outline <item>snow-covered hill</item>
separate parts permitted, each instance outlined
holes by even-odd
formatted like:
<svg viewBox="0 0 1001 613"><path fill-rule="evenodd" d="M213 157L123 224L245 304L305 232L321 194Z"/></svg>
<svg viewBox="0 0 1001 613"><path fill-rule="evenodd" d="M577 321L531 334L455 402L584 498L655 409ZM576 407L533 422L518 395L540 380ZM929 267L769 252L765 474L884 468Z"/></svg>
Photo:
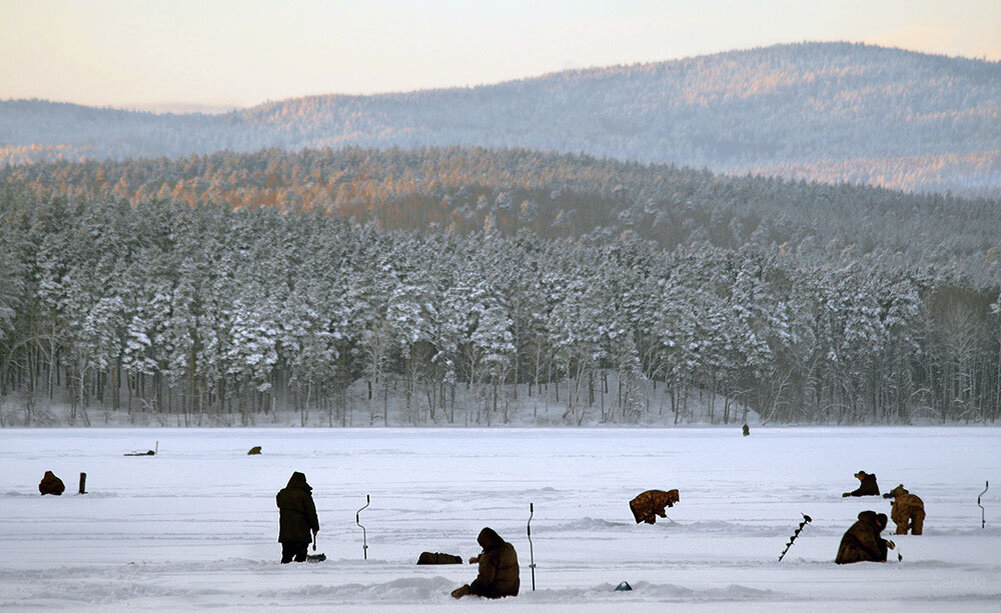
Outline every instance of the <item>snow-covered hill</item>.
<svg viewBox="0 0 1001 613"><path fill-rule="evenodd" d="M165 115L22 100L0 102L0 163L61 159L178 156L222 150L250 151L266 147L290 149L352 145L379 147L451 146L520 147L650 162L665 162L739 174L754 172L827 181L859 181L900 189L998 196L1001 181L1001 63L939 56L850 43L806 43L736 51L665 62L569 71L486 86L364 96L327 95L277 101L214 116L199 114Z"/></svg>

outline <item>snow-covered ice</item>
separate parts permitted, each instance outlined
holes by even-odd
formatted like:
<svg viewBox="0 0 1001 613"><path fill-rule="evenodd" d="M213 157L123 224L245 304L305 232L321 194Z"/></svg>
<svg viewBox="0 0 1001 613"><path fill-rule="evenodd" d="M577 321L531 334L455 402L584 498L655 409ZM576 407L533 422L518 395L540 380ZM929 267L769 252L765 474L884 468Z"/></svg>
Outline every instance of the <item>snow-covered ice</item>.
<svg viewBox="0 0 1001 613"><path fill-rule="evenodd" d="M621 429L0 429L0 608L4 610L157 610L302 608L370 611L475 610L485 606L514 610L579 611L660 611L677 604L696 611L932 610L1001 612L1001 430L994 428L759 428L745 439L736 428ZM924 499L928 516L923 537L883 535L895 541L904 560L839 566L832 563L841 536L862 509L889 513L888 499L840 497L858 485L852 474L862 469L876 474L883 492L901 483ZM516 546L521 561L522 595L500 601L452 600L448 591L476 576L474 566L415 566L420 551L440 551L469 557L479 552L474 537L482 526L491 526ZM329 557L324 563L280 565L274 496L294 470L304 471L313 487L321 524L318 549ZM682 501L654 526L634 524L627 503L637 492L678 487ZM63 497L38 496L37 484L45 470L53 470L68 486ZM532 524L537 588L533 593L526 530L530 502L536 506ZM803 513L814 517L782 561L776 560ZM373 501L360 517L368 532L368 561L362 559L362 533L354 520L368 493ZM983 530L976 500L988 479L993 487L983 498L988 526ZM159 442L157 457L125 457L123 453L151 449ZM75 495L80 471L88 473L87 495ZM631 592L612 591L621 580L634 586ZM264 447L262 456L245 455L255 444Z"/></svg>

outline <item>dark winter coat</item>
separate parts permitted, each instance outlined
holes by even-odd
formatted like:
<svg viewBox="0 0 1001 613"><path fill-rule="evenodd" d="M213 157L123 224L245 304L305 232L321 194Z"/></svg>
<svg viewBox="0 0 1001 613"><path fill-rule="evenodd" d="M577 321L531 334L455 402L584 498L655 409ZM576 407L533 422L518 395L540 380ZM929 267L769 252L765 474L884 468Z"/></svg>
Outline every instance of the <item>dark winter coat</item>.
<svg viewBox="0 0 1001 613"><path fill-rule="evenodd" d="M858 520L845 533L840 544L835 562L839 565L864 561L883 562L887 561L887 541L881 538L880 533L887 525L887 515L869 510L859 513Z"/></svg>
<svg viewBox="0 0 1001 613"><path fill-rule="evenodd" d="M309 542L313 539L311 531L319 531L319 525L315 507L311 494L312 489L306 481L305 474L298 472L294 472L285 488L279 491L276 496L276 503L280 511L280 528L278 541L284 543Z"/></svg>
<svg viewBox="0 0 1001 613"><path fill-rule="evenodd" d="M483 550L479 557L478 577L469 585L469 593L488 598L498 598L518 595L520 586L519 567L516 551L512 545L504 540L494 531L488 527L482 529L477 539Z"/></svg>
<svg viewBox="0 0 1001 613"><path fill-rule="evenodd" d="M913 535L921 535L923 531L923 522L925 515L923 501L917 496L909 492L900 485L889 492L892 498L891 509L891 517L896 526L895 534L907 534L909 529Z"/></svg>
<svg viewBox="0 0 1001 613"><path fill-rule="evenodd" d="M65 490L64 483L50 471L46 471L38 486L41 495L51 494L54 495L61 495Z"/></svg>
<svg viewBox="0 0 1001 613"><path fill-rule="evenodd" d="M859 471L854 476L861 481L860 487L852 492L843 493L843 497L853 496L857 497L873 495L878 496L880 494L875 474L869 474L863 471Z"/></svg>
<svg viewBox="0 0 1001 613"><path fill-rule="evenodd" d="M666 519L665 507L672 507L674 503L679 502L680 498L677 488L668 491L654 490L648 490L636 496L629 504L631 510L637 523L645 522L649 524L655 524L657 515Z"/></svg>

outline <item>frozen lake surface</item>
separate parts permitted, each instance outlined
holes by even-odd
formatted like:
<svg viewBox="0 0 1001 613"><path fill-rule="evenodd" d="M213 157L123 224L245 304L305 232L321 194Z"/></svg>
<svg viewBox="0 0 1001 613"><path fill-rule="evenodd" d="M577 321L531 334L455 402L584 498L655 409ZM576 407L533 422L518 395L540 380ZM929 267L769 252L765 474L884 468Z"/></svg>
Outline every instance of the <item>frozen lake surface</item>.
<svg viewBox="0 0 1001 613"><path fill-rule="evenodd" d="M745 439L736 428L628 429L88 429L0 430L0 610L9 611L260 609L399 611L429 610L660 611L678 603L697 611L927 610L1001 612L1001 430L994 428L756 428ZM927 513L924 536L894 536L892 521L884 536L895 541L904 560L839 566L832 563L841 537L862 509L890 513L888 499L840 497L859 483L851 476L859 470L876 473L882 492L901 483L924 500ZM475 566L414 566L420 551L447 552L467 558L478 553L475 536L486 525L516 546L521 562L522 595L500 601L452 600L449 591L475 577ZM325 563L280 565L274 496L295 469L304 472L313 488L321 525L317 550L329 556ZM654 526L634 524L627 502L642 490L679 488L682 501ZM45 470L53 470L68 486L63 497L38 496L37 484ZM526 526L531 502L535 507L532 531L537 587L533 593ZM777 560L803 512L813 517L782 562ZM362 535L354 520L368 493L372 505L359 516L367 530L368 560L363 560ZM977 498L989 479L992 488L983 498L988 526L982 530ZM88 473L88 495L75 495L79 472ZM151 450L158 440L159 456L125 457L124 452ZM612 591L621 580L632 584L632 592ZM262 456L245 455L255 444L264 447Z"/></svg>

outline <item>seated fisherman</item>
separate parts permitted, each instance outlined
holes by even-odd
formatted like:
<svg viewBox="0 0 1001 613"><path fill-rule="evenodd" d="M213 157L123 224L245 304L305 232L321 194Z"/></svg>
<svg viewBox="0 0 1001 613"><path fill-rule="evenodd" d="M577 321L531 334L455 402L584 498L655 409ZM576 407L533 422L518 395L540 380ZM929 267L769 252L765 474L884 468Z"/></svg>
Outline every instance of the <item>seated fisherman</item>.
<svg viewBox="0 0 1001 613"><path fill-rule="evenodd" d="M38 486L39 491L41 495L51 494L52 495L61 495L65 490L65 486L61 479L54 475L53 471L46 471Z"/></svg>
<svg viewBox="0 0 1001 613"><path fill-rule="evenodd" d="M841 495L844 497L852 496L857 497L875 495L873 496L880 496L875 474L869 474L864 471L860 471L854 475L861 483L859 488L851 492L846 492Z"/></svg>
<svg viewBox="0 0 1001 613"><path fill-rule="evenodd" d="M479 534L477 540L482 549L481 555L471 560L478 562L478 575L472 583L459 587L450 594L457 599L467 595L474 595L489 598L499 598L518 595L520 584L518 559L514 547L502 539L492 528L484 527Z"/></svg>
<svg viewBox="0 0 1001 613"><path fill-rule="evenodd" d="M887 516L881 513L877 515L874 511L869 510L858 513L858 520L846 531L840 543L835 562L839 565L864 561L883 562L887 561L887 549L894 549L894 544L890 541L883 539L880 534L887 524Z"/></svg>

